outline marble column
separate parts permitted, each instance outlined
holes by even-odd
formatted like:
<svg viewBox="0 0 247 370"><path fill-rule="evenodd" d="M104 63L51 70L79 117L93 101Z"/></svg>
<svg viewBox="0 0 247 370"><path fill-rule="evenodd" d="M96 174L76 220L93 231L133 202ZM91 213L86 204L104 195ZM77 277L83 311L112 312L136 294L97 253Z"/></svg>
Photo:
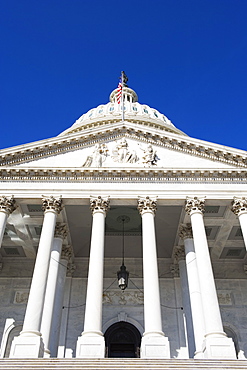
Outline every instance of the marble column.
<svg viewBox="0 0 247 370"><path fill-rule="evenodd" d="M43 198L43 203L44 217L41 235L33 274L23 327L22 331L19 336L14 338L11 348L10 357L15 358L34 358L43 357L44 353L44 344L41 335L40 330L45 296L50 259L52 244L53 246L54 232L56 223L56 219L62 208L62 203L61 198L55 198L51 196L47 198Z"/></svg>
<svg viewBox="0 0 247 370"><path fill-rule="evenodd" d="M160 300L159 281L158 272L155 231L154 218L157 207L156 199L151 199L150 197L142 198L140 197L138 201L138 209L142 219L142 233L143 255L143 273L144 295L144 317L145 331L142 338L141 347L141 358L170 358L170 351L168 339L164 334L162 330L162 324Z"/></svg>
<svg viewBox="0 0 247 370"><path fill-rule="evenodd" d="M53 339L49 341L49 349L52 357L58 357L58 351L59 339L60 333L65 332L66 334L67 324L67 320L65 325L61 328L62 315L63 309L63 305L65 286L66 277L67 271L69 275L72 269L71 263L68 267L69 260L71 262L72 252L72 247L69 245L64 245L62 248L61 257L58 272L54 305L50 336ZM68 312L68 309L65 310Z"/></svg>
<svg viewBox="0 0 247 370"><path fill-rule="evenodd" d="M96 197L91 197L90 201L93 218L91 240L90 255L88 275L87 291L84 324L84 330L79 338L77 342L76 357L79 358L103 358L105 354L105 343L102 331L102 307L103 285L103 274L104 252L105 226L105 221L106 213L109 208L109 198L103 198L100 196Z"/></svg>
<svg viewBox="0 0 247 370"><path fill-rule="evenodd" d="M246 249L247 251L247 198L243 197L234 197L234 199L232 203L232 210L235 215L237 215L239 220L243 237Z"/></svg>
<svg viewBox="0 0 247 370"><path fill-rule="evenodd" d="M232 359L236 358L236 355L233 342L231 338L227 338L226 334L224 333L217 296L213 273L212 268L208 246L204 224L203 217L205 199L203 198L193 197L195 198L187 198L185 209L191 218L192 231L196 256L201 293L203 308L205 327L205 339L203 347L204 358L213 359Z"/></svg>
<svg viewBox="0 0 247 370"><path fill-rule="evenodd" d="M174 263L173 268L178 265L179 269L178 273L179 272L178 276L180 276L180 289L182 293L182 302L183 310L179 311L177 315L183 315L183 332L186 339L186 346L187 352L184 347L180 345L180 349L178 353L179 358L190 358L194 356L195 348L195 343L193 325L192 320L191 305L189 293L187 272L186 270L185 253L184 246L175 246L173 249L173 255ZM179 336L181 337L182 332Z"/></svg>
<svg viewBox="0 0 247 370"><path fill-rule="evenodd" d="M45 297L42 319L41 328L41 332L44 344L44 357L50 357L50 339L51 327L53 316L55 299L57 284L58 274L60 263L61 253L63 240L67 237L67 232L66 225L56 224L55 232L51 254L47 283Z"/></svg>
<svg viewBox="0 0 247 370"><path fill-rule="evenodd" d="M16 209L16 203L13 197L0 196L0 247L1 247L5 229L7 221L8 216Z"/></svg>
<svg viewBox="0 0 247 370"><path fill-rule="evenodd" d="M180 238L182 238L184 242L187 275L189 291L194 334L195 342L195 349L194 358L199 359L204 358L203 349L203 345L205 332L205 328L203 310L200 286L198 274L196 258L192 233L192 228L190 224L180 226L179 234Z"/></svg>

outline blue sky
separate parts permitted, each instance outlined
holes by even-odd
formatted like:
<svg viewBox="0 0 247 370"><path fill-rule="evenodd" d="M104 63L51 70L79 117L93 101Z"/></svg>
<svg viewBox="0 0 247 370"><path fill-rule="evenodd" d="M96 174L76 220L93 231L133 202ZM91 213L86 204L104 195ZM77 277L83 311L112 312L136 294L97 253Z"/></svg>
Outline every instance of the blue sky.
<svg viewBox="0 0 247 370"><path fill-rule="evenodd" d="M72 125L77 118L90 109L102 103L107 103L109 95L113 89L117 87L120 71L124 69L129 78L129 86L137 92L140 103L145 103L163 113L180 129L193 137L241 149L247 150L246 134L247 100L247 0L127 0L123 1L101 0L0 0L0 12L1 16L0 29L1 38L0 79L0 120L1 124L0 149L55 136Z"/></svg>

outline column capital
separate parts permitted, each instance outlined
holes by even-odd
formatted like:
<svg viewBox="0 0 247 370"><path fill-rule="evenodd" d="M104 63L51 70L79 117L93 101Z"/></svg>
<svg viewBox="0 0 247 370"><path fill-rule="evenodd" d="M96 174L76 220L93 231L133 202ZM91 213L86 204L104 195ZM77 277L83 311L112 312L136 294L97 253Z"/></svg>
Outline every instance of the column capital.
<svg viewBox="0 0 247 370"><path fill-rule="evenodd" d="M200 197L202 198L196 197L192 197L194 198L189 197L188 196L186 200L185 209L186 213L190 215L194 212L199 212L204 213L205 197Z"/></svg>
<svg viewBox="0 0 247 370"><path fill-rule="evenodd" d="M174 261L174 262L178 264L180 260L185 260L185 251L184 246L175 246L173 249L173 255L172 253Z"/></svg>
<svg viewBox="0 0 247 370"><path fill-rule="evenodd" d="M92 212L93 215L95 212L100 210L106 213L110 207L110 204L109 197L103 197L99 196L97 197L91 196L90 199L90 208Z"/></svg>
<svg viewBox="0 0 247 370"><path fill-rule="evenodd" d="M191 224L181 224L179 228L179 237L184 240L187 239L193 239L192 228Z"/></svg>
<svg viewBox="0 0 247 370"><path fill-rule="evenodd" d="M76 265L73 263L69 263L67 266L67 275L68 277L72 277L74 272L75 272L76 268Z"/></svg>
<svg viewBox="0 0 247 370"><path fill-rule="evenodd" d="M65 224L57 223L55 227L54 237L56 238L59 237L63 239L65 239L67 235L67 226Z"/></svg>
<svg viewBox="0 0 247 370"><path fill-rule="evenodd" d="M8 214L8 215L10 214L17 208L16 203L16 202L13 196L9 197L4 196L0 196L0 212L4 212Z"/></svg>
<svg viewBox="0 0 247 370"><path fill-rule="evenodd" d="M144 197L139 197L138 201L138 205L137 208L141 216L145 213L148 212L150 212L154 214L154 216L157 209L157 198L151 198L148 196Z"/></svg>
<svg viewBox="0 0 247 370"><path fill-rule="evenodd" d="M70 260L73 252L72 250L72 246L71 245L67 245L62 247L61 259L66 259L68 261Z"/></svg>
<svg viewBox="0 0 247 370"><path fill-rule="evenodd" d="M235 196L232 202L232 207L231 209L234 214L238 216L242 213L245 212L247 213L247 198L243 197L237 197Z"/></svg>
<svg viewBox="0 0 247 370"><path fill-rule="evenodd" d="M56 212L58 214L61 212L62 208L62 201L61 196L57 198L56 198L53 196L52 195L47 197L43 195L42 198L43 205L42 203L42 209L44 212L49 211L51 210Z"/></svg>

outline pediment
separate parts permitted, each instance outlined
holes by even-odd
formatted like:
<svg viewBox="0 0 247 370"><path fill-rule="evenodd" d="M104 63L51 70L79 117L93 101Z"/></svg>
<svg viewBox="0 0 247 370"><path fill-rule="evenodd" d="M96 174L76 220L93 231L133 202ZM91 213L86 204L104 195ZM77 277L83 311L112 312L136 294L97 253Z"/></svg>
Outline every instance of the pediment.
<svg viewBox="0 0 247 370"><path fill-rule="evenodd" d="M87 130L79 134L72 134L62 137L57 137L0 151L0 165L5 167L24 168L97 168L141 168L178 169L212 169L247 168L247 152L219 145L188 137L166 132L150 127L140 127L129 122L112 124L110 130L108 126Z"/></svg>
<svg viewBox="0 0 247 370"><path fill-rule="evenodd" d="M186 169L198 169L215 168L219 169L219 167L223 169L232 168L232 164L222 163L195 155L181 152L157 145L150 142L144 142L123 137L121 139L112 141L106 141L94 144L88 145L81 149L73 150L69 150L63 153L49 156L17 165L18 167L39 168L106 168L145 168Z"/></svg>

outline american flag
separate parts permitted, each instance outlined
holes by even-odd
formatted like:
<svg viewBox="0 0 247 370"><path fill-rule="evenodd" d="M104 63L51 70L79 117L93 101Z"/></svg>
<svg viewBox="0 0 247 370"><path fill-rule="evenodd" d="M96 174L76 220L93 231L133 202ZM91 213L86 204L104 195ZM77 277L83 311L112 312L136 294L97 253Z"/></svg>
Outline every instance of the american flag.
<svg viewBox="0 0 247 370"><path fill-rule="evenodd" d="M117 103L120 104L122 95L123 84L122 81L122 77L121 75L117 89Z"/></svg>

